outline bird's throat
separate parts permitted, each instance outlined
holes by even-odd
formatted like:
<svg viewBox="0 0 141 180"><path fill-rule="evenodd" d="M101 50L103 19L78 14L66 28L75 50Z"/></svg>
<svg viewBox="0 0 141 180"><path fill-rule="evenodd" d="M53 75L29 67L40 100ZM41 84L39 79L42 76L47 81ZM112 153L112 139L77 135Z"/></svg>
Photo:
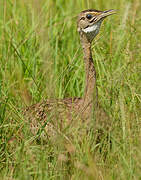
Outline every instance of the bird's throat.
<svg viewBox="0 0 141 180"><path fill-rule="evenodd" d="M85 27L87 28L82 29L83 33L85 33L86 36L89 41L92 42L92 41L96 36L99 32L102 20L101 20L96 23L90 26Z"/></svg>

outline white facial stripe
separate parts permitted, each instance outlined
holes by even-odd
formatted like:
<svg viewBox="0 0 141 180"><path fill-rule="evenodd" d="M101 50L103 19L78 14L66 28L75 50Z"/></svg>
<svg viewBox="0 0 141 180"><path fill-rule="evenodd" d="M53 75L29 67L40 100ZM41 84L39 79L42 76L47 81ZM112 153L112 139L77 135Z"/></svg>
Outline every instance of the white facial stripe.
<svg viewBox="0 0 141 180"><path fill-rule="evenodd" d="M89 33L95 31L98 27L97 23L96 25L95 23L94 25L89 27L85 29L82 30L86 33Z"/></svg>

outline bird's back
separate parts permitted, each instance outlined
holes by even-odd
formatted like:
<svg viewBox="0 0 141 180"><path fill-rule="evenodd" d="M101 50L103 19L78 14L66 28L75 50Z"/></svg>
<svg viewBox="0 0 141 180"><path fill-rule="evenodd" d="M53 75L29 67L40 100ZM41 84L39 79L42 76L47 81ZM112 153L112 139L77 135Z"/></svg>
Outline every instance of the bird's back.
<svg viewBox="0 0 141 180"><path fill-rule="evenodd" d="M83 101L83 99L81 98L64 98L66 99L58 100L46 100L40 103L38 103L26 108L24 112L24 116L26 121L30 126L30 131L31 129L32 134L36 135L40 129L41 129L46 132L47 135L52 136L55 132L56 131L60 129L62 130L63 129L70 125L75 123L82 118L81 109Z"/></svg>

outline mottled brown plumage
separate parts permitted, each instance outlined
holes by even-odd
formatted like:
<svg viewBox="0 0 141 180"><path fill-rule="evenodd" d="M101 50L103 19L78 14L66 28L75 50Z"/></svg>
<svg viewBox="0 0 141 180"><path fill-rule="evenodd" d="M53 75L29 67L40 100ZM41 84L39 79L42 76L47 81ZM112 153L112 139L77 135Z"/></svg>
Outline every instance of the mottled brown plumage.
<svg viewBox="0 0 141 180"><path fill-rule="evenodd" d="M24 112L26 120L30 125L31 132L35 135L39 132L40 129L45 130L41 133L44 137L51 136L55 134L60 130L66 128L71 125L76 125L80 121L84 122L89 122L92 116L92 111L94 110L98 112L98 116L100 116L97 97L98 95L96 85L96 73L92 57L91 47L91 43L94 38L98 33L100 28L101 23L105 17L115 13L114 10L105 11L101 11L95 10L89 9L91 10L86 10L81 12L78 16L77 24L78 26L78 31L80 35L80 38L84 54L84 60L86 75L86 82L84 96L81 98L68 98L61 100L47 100L29 107Z"/></svg>

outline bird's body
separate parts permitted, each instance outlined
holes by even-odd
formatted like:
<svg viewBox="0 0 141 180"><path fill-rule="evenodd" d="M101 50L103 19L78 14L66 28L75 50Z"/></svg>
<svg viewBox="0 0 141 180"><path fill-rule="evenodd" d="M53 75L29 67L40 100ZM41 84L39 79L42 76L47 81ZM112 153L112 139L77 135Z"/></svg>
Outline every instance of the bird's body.
<svg viewBox="0 0 141 180"><path fill-rule="evenodd" d="M65 128L71 124L75 124L80 120L85 121L85 122L91 119L93 109L97 109L98 108L97 104L99 104L97 100L98 96L96 85L96 73L92 57L91 47L91 43L94 38L98 33L102 22L104 18L110 15L115 13L115 11L114 10L104 11L93 10L89 9L91 10L86 10L81 12L78 16L77 24L78 26L78 31L80 35L80 38L84 54L84 60L86 75L86 82L84 96L81 98L68 98L61 100L46 100L41 103L36 104L26 108L25 113L24 113L27 120L30 124L31 132L35 135L36 135L40 128L44 129L46 133L50 136L55 133L57 129Z"/></svg>
<svg viewBox="0 0 141 180"><path fill-rule="evenodd" d="M29 124L30 124L30 128L31 132L35 135L37 134L40 128L44 129L47 133L42 133L42 137L47 135L51 137L54 133L55 135L57 131L62 130L72 125L73 127L76 126L77 122L79 121L88 122L88 119L90 119L91 113L91 107L92 103L85 107L81 104L83 104L83 99L81 98L66 98L64 99L54 99L44 100L43 102L35 104L29 107L27 107L24 113L25 114Z"/></svg>

